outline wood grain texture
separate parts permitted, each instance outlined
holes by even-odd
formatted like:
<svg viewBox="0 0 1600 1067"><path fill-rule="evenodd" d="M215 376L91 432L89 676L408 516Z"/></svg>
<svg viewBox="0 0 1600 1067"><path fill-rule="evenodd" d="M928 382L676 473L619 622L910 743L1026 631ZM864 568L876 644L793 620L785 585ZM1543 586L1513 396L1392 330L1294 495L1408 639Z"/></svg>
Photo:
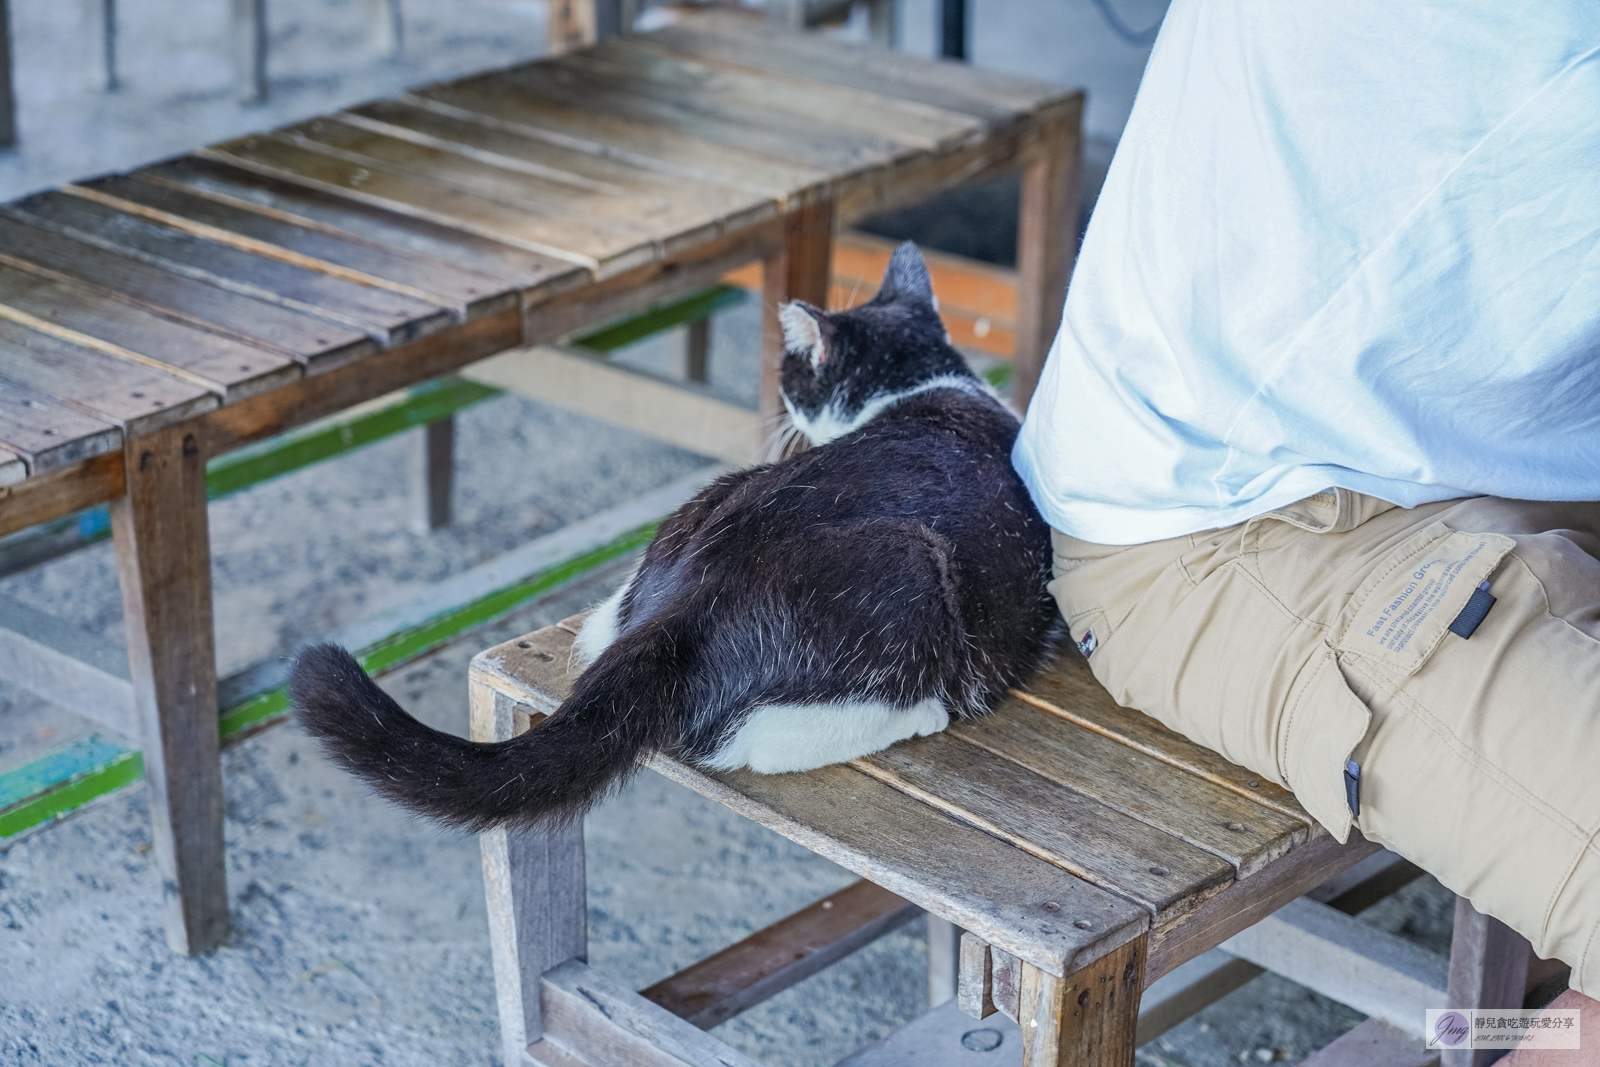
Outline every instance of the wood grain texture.
<svg viewBox="0 0 1600 1067"><path fill-rule="evenodd" d="M124 476L121 432L109 426L112 435L107 446L88 458L37 473L22 481L0 486L0 537L110 500L124 492ZM5 391L0 389L0 416L3 416Z"/></svg>
<svg viewBox="0 0 1600 1067"><path fill-rule="evenodd" d="M993 977L992 997L997 1011L1016 1022L1020 1019L1022 976L1022 962L1018 957L995 946L990 946L990 960Z"/></svg>
<svg viewBox="0 0 1600 1067"><path fill-rule="evenodd" d="M783 220L783 244L762 264L762 364L758 407L764 437L773 433L781 424L786 414L781 397L781 364L785 348L784 334L778 314L783 303L800 299L818 307L827 307L835 216L831 202L820 201L790 212Z"/></svg>
<svg viewBox="0 0 1600 1067"><path fill-rule="evenodd" d="M448 307L461 318L473 318L503 309L516 300L516 288L500 280L431 256L405 251L247 207L134 176L111 176L67 187L67 192L93 193L124 212L144 213L151 219L244 249L366 285L387 288L423 301Z"/></svg>
<svg viewBox="0 0 1600 1067"><path fill-rule="evenodd" d="M1251 876L1307 839L1306 825L1208 781L1025 702L1008 697L992 715L952 724L947 734L1094 799L1101 804L1228 862L1243 879Z"/></svg>
<svg viewBox="0 0 1600 1067"><path fill-rule="evenodd" d="M1017 237L1018 302L1015 333L1013 403L1024 412L1035 388L1059 325L1075 256L1082 160L1081 115L1074 114L1049 119L1042 124L1043 158L1027 165L1022 172Z"/></svg>
<svg viewBox="0 0 1600 1067"><path fill-rule="evenodd" d="M1073 650L1066 649L1018 690L1018 697L1154 758L1205 778L1305 823L1312 837L1327 834L1288 791L1244 767L1229 762L1219 754L1167 728L1149 716L1117 705L1093 676L1086 661Z"/></svg>
<svg viewBox="0 0 1600 1067"><path fill-rule="evenodd" d="M1527 990L1532 947L1527 939L1503 923L1477 910L1466 897L1458 896L1456 900L1448 980L1448 994L1441 1006L1454 1008L1521 1009ZM1442 1067L1483 1067L1493 1059L1496 1050L1447 1049L1442 1052Z"/></svg>
<svg viewBox="0 0 1600 1067"><path fill-rule="evenodd" d="M916 906L864 879L832 894L643 990L641 996L706 1031L814 974L924 913Z"/></svg>
<svg viewBox="0 0 1600 1067"><path fill-rule="evenodd" d="M542 1008L548 1035L569 1049L580 1050L585 1060L601 1064L625 1064L629 1067L757 1067L761 1066L720 1041L575 959L546 974L540 983Z"/></svg>
<svg viewBox="0 0 1600 1067"><path fill-rule="evenodd" d="M380 247L440 260L509 285L531 296L587 279L587 272L566 261L543 256L493 239L347 198L339 192L329 192L198 155L157 164L134 173L135 177L264 214L300 227L317 229L335 236L353 236Z"/></svg>
<svg viewBox="0 0 1600 1067"><path fill-rule="evenodd" d="M21 269L0 261L0 316L83 346L104 345L103 351L190 379L230 402L283 384L301 376L303 367L285 354L162 315L96 287Z"/></svg>
<svg viewBox="0 0 1600 1067"><path fill-rule="evenodd" d="M205 476L205 455L195 425L177 424L125 443L126 494L111 503L112 530L122 591L129 662L150 804L156 861L163 880L168 945L177 953L206 954L222 943L228 928L222 820L223 816Z"/></svg>
<svg viewBox="0 0 1600 1067"><path fill-rule="evenodd" d="M70 468L91 457L119 450L122 442L122 431L109 420L90 416L43 395L30 386L6 380L0 371L0 442L24 463L30 479ZM0 528L9 532L22 527L14 524L20 505L8 504L14 486L0 487ZM15 488L32 487L29 481Z"/></svg>
<svg viewBox="0 0 1600 1067"><path fill-rule="evenodd" d="M939 733L895 745L851 764L893 787L1148 909L1155 924L1168 923L1234 879L1232 863L982 748Z"/></svg>
<svg viewBox="0 0 1600 1067"><path fill-rule="evenodd" d="M0 385L29 403L53 401L82 414L121 427L125 436L136 437L219 407L219 394L195 382L22 326L0 316Z"/></svg>
<svg viewBox="0 0 1600 1067"><path fill-rule="evenodd" d="M289 354L312 370L347 362L377 350L378 344L362 330L327 321L173 273L129 255L121 254L0 215L0 261L38 273L87 283L178 320L208 325L228 334Z"/></svg>
<svg viewBox="0 0 1600 1067"><path fill-rule="evenodd" d="M491 944L503 1048L507 1064L520 1063L528 1045L540 1039L545 1031L539 977L559 964L586 957L586 888L582 820L567 825L495 830L480 835ZM525 714L519 723L512 700L480 684L469 682L469 699L473 739L482 742L505 740L526 728Z"/></svg>
<svg viewBox="0 0 1600 1067"><path fill-rule="evenodd" d="M969 932L962 932L959 941L959 962L956 1000L961 1011L973 1019L983 1020L997 1011L994 996L994 975L990 957L990 945Z"/></svg>
<svg viewBox="0 0 1600 1067"><path fill-rule="evenodd" d="M7 212L103 249L123 253L173 273L336 323L359 328L385 344L397 344L434 332L453 321L448 311L432 303L252 253L112 208L94 200L59 192L45 192L8 205Z"/></svg>
<svg viewBox="0 0 1600 1067"><path fill-rule="evenodd" d="M1023 967L1018 1023L1024 1034L1023 1067L1074 1067L1093 1064L1097 1067L1133 1067L1136 1044L1136 1030L1146 951L1145 938L1138 938L1063 978L1049 974L1027 963Z"/></svg>

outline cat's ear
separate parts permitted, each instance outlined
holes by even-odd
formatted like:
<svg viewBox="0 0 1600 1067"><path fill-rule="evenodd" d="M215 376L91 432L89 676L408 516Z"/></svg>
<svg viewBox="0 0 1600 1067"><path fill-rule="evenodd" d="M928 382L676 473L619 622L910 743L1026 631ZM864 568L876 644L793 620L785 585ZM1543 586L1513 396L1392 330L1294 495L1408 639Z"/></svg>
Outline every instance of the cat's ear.
<svg viewBox="0 0 1600 1067"><path fill-rule="evenodd" d="M901 244L892 255L876 298L880 302L901 302L917 305L924 305L937 311L937 301L933 293L930 278L924 259L914 243L908 241Z"/></svg>
<svg viewBox="0 0 1600 1067"><path fill-rule="evenodd" d="M784 331L786 351L809 357L814 371L829 359L828 340L833 331L833 325L823 311L805 302L796 300L782 305L779 311L779 318Z"/></svg>

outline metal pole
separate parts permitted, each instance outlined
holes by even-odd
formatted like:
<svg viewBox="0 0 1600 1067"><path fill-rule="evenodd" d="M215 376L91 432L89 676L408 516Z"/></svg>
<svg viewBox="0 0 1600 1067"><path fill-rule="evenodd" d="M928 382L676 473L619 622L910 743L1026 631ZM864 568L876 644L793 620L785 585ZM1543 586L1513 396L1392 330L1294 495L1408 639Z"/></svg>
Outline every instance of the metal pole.
<svg viewBox="0 0 1600 1067"><path fill-rule="evenodd" d="M966 61L967 57L967 17L966 0L941 0L941 28L940 53L942 57Z"/></svg>
<svg viewBox="0 0 1600 1067"><path fill-rule="evenodd" d="M11 58L8 0L0 0L0 148L16 144L15 115Z"/></svg>

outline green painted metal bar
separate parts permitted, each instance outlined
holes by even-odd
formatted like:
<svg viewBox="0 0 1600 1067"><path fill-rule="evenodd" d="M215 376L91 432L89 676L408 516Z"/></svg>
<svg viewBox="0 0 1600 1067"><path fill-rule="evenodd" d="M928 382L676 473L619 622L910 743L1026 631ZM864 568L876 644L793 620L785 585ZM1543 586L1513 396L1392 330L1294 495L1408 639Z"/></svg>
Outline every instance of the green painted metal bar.
<svg viewBox="0 0 1600 1067"><path fill-rule="evenodd" d="M93 799L143 777L142 756L95 735L0 775L0 840L73 810ZM636 528L605 544L383 638L355 654L364 669L375 676L393 671L603 564L643 547L654 535L658 524L653 522ZM219 728L225 744L229 738L257 729L287 715L289 705L285 687L277 684L219 711Z"/></svg>

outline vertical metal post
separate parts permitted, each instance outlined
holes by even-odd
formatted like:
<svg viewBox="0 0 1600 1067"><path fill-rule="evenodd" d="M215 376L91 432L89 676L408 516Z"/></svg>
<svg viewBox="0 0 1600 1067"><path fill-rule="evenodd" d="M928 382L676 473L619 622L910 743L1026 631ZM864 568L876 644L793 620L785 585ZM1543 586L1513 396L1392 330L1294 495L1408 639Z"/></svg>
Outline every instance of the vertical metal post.
<svg viewBox="0 0 1600 1067"><path fill-rule="evenodd" d="M968 37L966 0L941 0L941 22L940 53L942 57L966 61L968 57L967 41Z"/></svg>
<svg viewBox="0 0 1600 1067"><path fill-rule="evenodd" d="M11 38L9 24L8 0L0 0L0 148L16 144L15 109L11 56Z"/></svg>
<svg viewBox="0 0 1600 1067"><path fill-rule="evenodd" d="M238 99L246 104L264 102L268 97L267 65L267 23L266 0L232 0L231 29L235 75L235 89Z"/></svg>
<svg viewBox="0 0 1600 1067"><path fill-rule="evenodd" d="M86 79L91 88L108 92L117 90L120 86L117 61L117 39L116 0L80 0L87 43Z"/></svg>

